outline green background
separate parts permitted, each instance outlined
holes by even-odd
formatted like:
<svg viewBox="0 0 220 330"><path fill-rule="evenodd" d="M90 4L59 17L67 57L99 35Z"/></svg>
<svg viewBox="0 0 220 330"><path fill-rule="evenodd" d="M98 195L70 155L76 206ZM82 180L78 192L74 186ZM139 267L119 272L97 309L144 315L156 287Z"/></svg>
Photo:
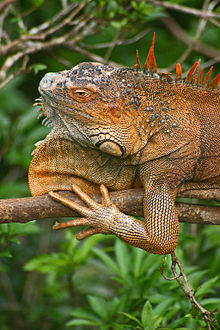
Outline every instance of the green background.
<svg viewBox="0 0 220 330"><path fill-rule="evenodd" d="M175 281L169 282L162 277L159 270L162 261L165 266L165 273L170 276L170 257L157 256L129 246L111 236L98 235L77 243L72 229L58 232L52 231L53 219L23 224L5 224L0 226L0 322L2 330L13 329L63 329L67 327L81 329L204 329L207 327L198 311L194 310ZM39 97L37 88L40 80L46 72L64 70L89 59L78 52L74 52L63 46L34 53L29 57L28 70L12 81L0 90L0 198L7 198L30 196L27 181L27 172L35 142L43 139L49 131L37 119L37 108L32 107L35 98ZM164 17L171 16L184 31L187 36L193 38L197 30L200 18L190 14L166 9L159 6L154 7L146 1L92 1L82 10L90 16L97 26L97 32L78 41L77 45L95 54L105 57L110 48L91 49L94 45L112 42L117 35L123 40L129 40L143 31L148 32L136 42L114 46L110 55L110 60L128 67L135 64L135 51L139 49L141 64L145 61L154 30L156 34L155 53L159 69L168 68L177 61L189 46L181 41L172 33L164 22ZM215 226L180 224L180 234L177 254L181 260L197 299L207 309L214 310L220 306L219 227ZM50 19L61 9L61 1L36 0L26 1L17 1L11 8L3 27L13 41L26 33L18 23L21 16L29 30ZM210 46L220 51L220 28L208 21L198 41L205 47ZM202 52L191 51L182 66L185 73L197 59L201 59L202 65L211 60ZM176 1L180 5L201 9L204 1ZM66 32L65 28L56 32L51 38ZM215 74L219 73L220 66L217 62L214 69ZM3 55L0 59L1 66L7 57ZM13 66L10 72L14 72L18 66ZM220 13L219 5L214 11ZM212 328L218 328L217 322ZM164 1L172 4L174 1ZM3 37L2 44L6 42Z"/></svg>

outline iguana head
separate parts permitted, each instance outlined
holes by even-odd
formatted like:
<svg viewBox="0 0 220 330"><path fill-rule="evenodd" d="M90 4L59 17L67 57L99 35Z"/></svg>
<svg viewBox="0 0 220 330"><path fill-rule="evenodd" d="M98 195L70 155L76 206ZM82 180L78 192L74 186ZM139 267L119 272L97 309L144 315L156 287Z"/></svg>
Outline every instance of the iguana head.
<svg viewBox="0 0 220 330"><path fill-rule="evenodd" d="M59 125L63 125L72 137L74 139L83 144L93 146L103 151L116 156L124 156L136 152L138 147L138 136L135 124L133 112L137 110L141 98L140 94L137 90L137 81L133 75L132 69L119 69L97 63L81 63L71 70L54 73L49 73L41 80L39 88L42 98L44 111L47 117L55 128Z"/></svg>
<svg viewBox="0 0 220 330"><path fill-rule="evenodd" d="M169 74L158 75L154 52L154 36L152 44L142 72L137 52L137 64L132 68L116 68L98 63L82 63L69 70L53 73L47 73L40 83L39 90L42 97L42 102L44 113L51 122L54 129L59 129L60 126L64 127L69 136L83 145L88 145L115 156L125 157L129 155L135 154L144 148L148 141L155 133L164 128L163 122L170 123L166 127L167 134L172 135L172 130L177 124L166 111L169 106L163 105L164 101L170 99L175 100L174 90L169 86L183 81L180 64L177 65L175 82ZM198 72L199 62L196 62L188 74L185 82L194 84ZM219 75L208 85L215 89L219 83ZM200 75L197 82L201 85L201 75ZM207 86L207 77L204 82Z"/></svg>

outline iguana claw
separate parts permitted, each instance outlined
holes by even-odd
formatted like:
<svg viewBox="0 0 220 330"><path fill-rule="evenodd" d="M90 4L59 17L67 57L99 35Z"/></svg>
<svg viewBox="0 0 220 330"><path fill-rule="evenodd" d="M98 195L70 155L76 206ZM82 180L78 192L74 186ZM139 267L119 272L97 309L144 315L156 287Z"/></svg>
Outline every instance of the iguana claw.
<svg viewBox="0 0 220 330"><path fill-rule="evenodd" d="M107 219L111 209L115 212L117 211L120 212L116 206L110 200L107 188L103 185L100 186L100 189L102 197L102 204L99 204L92 199L75 184L73 184L72 187L73 191L88 205L88 208L80 205L52 191L48 193L53 199L67 206L76 211L84 217L76 219L71 220L61 223L56 222L52 228L56 230L72 227L79 226L90 226L90 227L81 232L77 234L76 238L80 240L89 236L100 233L106 234L111 232L107 223Z"/></svg>

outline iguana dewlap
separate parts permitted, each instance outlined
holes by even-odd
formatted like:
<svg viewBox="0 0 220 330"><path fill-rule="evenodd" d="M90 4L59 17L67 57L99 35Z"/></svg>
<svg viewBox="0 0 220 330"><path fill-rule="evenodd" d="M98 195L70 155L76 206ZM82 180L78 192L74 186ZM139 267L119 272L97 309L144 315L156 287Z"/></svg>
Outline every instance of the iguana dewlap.
<svg viewBox="0 0 220 330"><path fill-rule="evenodd" d="M53 198L66 204L82 214L83 218L56 225L56 229L72 226L83 225L91 227L77 235L79 239L98 233L113 233L125 242L155 254L167 254L175 249L178 241L178 219L175 207L175 198L178 191L184 189L220 187L220 74L208 84L211 69L202 82L202 69L199 74L199 61L194 64L184 81L182 80L181 65L177 64L175 80L168 74L158 75L154 53L154 38L142 72L137 53L137 64L132 68L124 68L120 69L98 63L81 63L72 69L56 73L49 73L41 80L39 88L42 108L47 121L52 127L52 132L36 147L29 171L29 184L32 195L39 195L58 190L74 190L87 203L88 209L62 198L54 192L50 193ZM145 188L144 207L145 223L122 213L113 205L108 196L106 187L111 190L121 190L141 186ZM98 192L100 184L103 198L102 206L92 201L86 193Z"/></svg>

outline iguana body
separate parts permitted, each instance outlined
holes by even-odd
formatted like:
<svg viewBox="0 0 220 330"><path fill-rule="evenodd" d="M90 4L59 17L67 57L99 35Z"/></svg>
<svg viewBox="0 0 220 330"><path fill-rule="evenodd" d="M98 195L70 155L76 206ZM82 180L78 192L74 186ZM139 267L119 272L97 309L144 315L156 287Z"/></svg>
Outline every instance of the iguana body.
<svg viewBox="0 0 220 330"><path fill-rule="evenodd" d="M181 66L177 65L176 81L166 74L156 75L156 64L153 51L154 38L142 73L138 56L136 67L119 69L97 63L82 63L70 70L57 73L48 73L42 80L39 88L42 98L43 111L53 128L47 138L38 145L31 163L29 173L29 183L32 195L39 195L57 190L74 190L88 205L89 209L63 199L54 193L50 193L53 198L67 204L83 215L82 219L56 225L57 229L70 226L83 225L92 227L77 235L81 238L97 233L112 233L128 243L152 253L167 254L175 249L178 239L178 219L175 207L175 198L178 191L186 189L220 187L220 75L213 79L207 88L209 73L202 84L202 73L197 77L200 62L195 63L184 82L181 76ZM105 186L112 190L119 190L143 186L145 190L144 207L145 223L121 213L110 201ZM87 193L98 192L100 184L103 197L103 205L99 205L92 201L81 189Z"/></svg>

